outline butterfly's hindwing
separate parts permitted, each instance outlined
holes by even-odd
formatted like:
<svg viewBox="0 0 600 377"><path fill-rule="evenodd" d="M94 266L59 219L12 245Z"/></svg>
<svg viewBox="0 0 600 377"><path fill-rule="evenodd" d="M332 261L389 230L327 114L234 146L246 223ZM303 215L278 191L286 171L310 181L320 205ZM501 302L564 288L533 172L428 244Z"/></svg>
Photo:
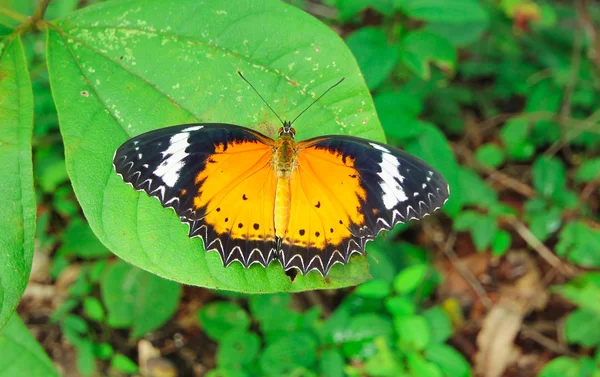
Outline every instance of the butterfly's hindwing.
<svg viewBox="0 0 600 377"><path fill-rule="evenodd" d="M288 237L282 240L282 263L286 269L297 268L304 273L315 269L326 275L334 263L346 264L353 253L363 253L366 243L371 240L383 229L390 229L397 223L421 218L440 208L448 198L449 190L447 183L439 173L421 160L396 148L362 139L344 136L327 136L309 140L299 143L298 168L292 178L292 206Z"/></svg>
<svg viewBox="0 0 600 377"><path fill-rule="evenodd" d="M223 124L190 124L155 130L130 139L117 150L114 159L114 167L118 174L135 188L141 190L158 199L164 207L173 208L182 221L190 226L189 237L202 237L206 250L216 250L221 256L225 266L236 260L247 267L256 262L266 266L274 259L276 247L272 218L275 190L275 176L270 163L272 155L272 140L256 132L239 126Z"/></svg>

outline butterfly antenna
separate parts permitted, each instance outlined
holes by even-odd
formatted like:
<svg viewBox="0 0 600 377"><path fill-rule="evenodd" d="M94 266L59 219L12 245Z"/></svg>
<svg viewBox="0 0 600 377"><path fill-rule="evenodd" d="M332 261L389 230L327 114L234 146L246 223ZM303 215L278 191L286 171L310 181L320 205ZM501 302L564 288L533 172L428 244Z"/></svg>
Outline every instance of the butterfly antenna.
<svg viewBox="0 0 600 377"><path fill-rule="evenodd" d="M295 117L293 121L289 124L292 124L304 113L312 106L322 98L326 94L332 89L341 83L346 78L341 78L338 82L334 84L330 87L321 95L316 99L307 107Z"/></svg>
<svg viewBox="0 0 600 377"><path fill-rule="evenodd" d="M274 110L269 104L261 95L257 90L243 75L239 70L238 73L243 80L250 86L261 99L267 106L275 115L280 121L282 124L286 124L285 123Z"/></svg>

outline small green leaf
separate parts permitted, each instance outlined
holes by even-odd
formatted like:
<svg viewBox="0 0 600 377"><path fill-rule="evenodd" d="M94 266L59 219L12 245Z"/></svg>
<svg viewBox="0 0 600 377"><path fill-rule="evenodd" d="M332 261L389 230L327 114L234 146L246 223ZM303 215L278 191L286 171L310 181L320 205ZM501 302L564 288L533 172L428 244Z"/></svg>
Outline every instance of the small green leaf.
<svg viewBox="0 0 600 377"><path fill-rule="evenodd" d="M390 286L387 282L380 280L371 280L360 285L355 289L354 294L365 298L382 299L386 297L390 294L391 290Z"/></svg>
<svg viewBox="0 0 600 377"><path fill-rule="evenodd" d="M407 297L403 296L393 296L386 299L385 302L386 309L395 317L409 316L416 313L416 306L413 300Z"/></svg>
<svg viewBox="0 0 600 377"><path fill-rule="evenodd" d="M86 316L90 319L94 321L100 322L104 320L104 310L99 300L94 297L86 297L83 302L83 309Z"/></svg>
<svg viewBox="0 0 600 377"><path fill-rule="evenodd" d="M36 220L36 207L34 190L31 145L33 122L33 98L30 78L20 38L16 38L0 40L0 162L0 213L2 217L0 227L0 330L6 324L14 311L26 287L32 263Z"/></svg>
<svg viewBox="0 0 600 377"><path fill-rule="evenodd" d="M453 328L452 323L447 313L443 309L438 306L425 310L427 311L423 312L423 316L427 322L430 330L431 337L430 344L443 343L448 339L449 339L453 332Z"/></svg>
<svg viewBox="0 0 600 377"><path fill-rule="evenodd" d="M99 359L103 360L107 360L112 357L114 353L114 349L113 348L110 344L106 343L100 343L98 344L94 344L94 355Z"/></svg>
<svg viewBox="0 0 600 377"><path fill-rule="evenodd" d="M498 229L496 219L491 216L486 216L482 215L479 221L472 226L471 232L475 246L478 251L482 251L486 249L491 243L495 236Z"/></svg>
<svg viewBox="0 0 600 377"><path fill-rule="evenodd" d="M60 185L68 181L68 176L65 163L64 153L59 145L53 145L48 147L43 147L36 149L34 156L35 165L34 168L34 174L36 183L44 193L54 193Z"/></svg>
<svg viewBox="0 0 600 377"><path fill-rule="evenodd" d="M600 230L594 229L586 223L582 221L573 221L566 224L561 231L559 235L559 241L556 247L556 253L560 256L566 257L571 261L583 267L587 267L596 268L600 267Z"/></svg>
<svg viewBox="0 0 600 377"><path fill-rule="evenodd" d="M323 377L345 377L344 368L345 364L344 359L341 353L336 349L327 349L322 352L319 362L319 368L320 372Z"/></svg>
<svg viewBox="0 0 600 377"><path fill-rule="evenodd" d="M246 365L252 363L257 356L260 348L260 339L255 333L249 332L244 329L237 328L229 331L219 339L220 343L217 352L217 362L220 367L224 367L234 365Z"/></svg>
<svg viewBox="0 0 600 377"><path fill-rule="evenodd" d="M61 248L64 252L71 253L82 258L96 258L111 255L110 251L102 244L94 234L88 224L84 220L77 218L70 222L62 236L63 244Z"/></svg>
<svg viewBox="0 0 600 377"><path fill-rule="evenodd" d="M73 310L79 305L79 300L71 297L65 300L50 316L50 323L55 323L62 320Z"/></svg>
<svg viewBox="0 0 600 377"><path fill-rule="evenodd" d="M379 337L375 339L374 345L378 351L370 358L366 362L364 366L365 371L367 372L369 376L386 377L400 377L404 376L404 368L398 361L393 351L384 337Z"/></svg>
<svg viewBox="0 0 600 377"><path fill-rule="evenodd" d="M521 161L526 160L532 157L535 151L535 147L529 140L530 129L528 121L525 119L515 117L508 120L503 126L500 132L500 136L507 151L510 157L516 160Z"/></svg>
<svg viewBox="0 0 600 377"><path fill-rule="evenodd" d="M485 166L493 168L497 168L503 164L505 160L505 154L504 150L497 145L492 143L488 143L483 145L476 150L475 155L476 160L481 164Z"/></svg>
<svg viewBox="0 0 600 377"><path fill-rule="evenodd" d="M528 94L525 108L525 112L530 113L540 112L545 113L556 113L559 109L563 95L560 88L555 82L554 78L546 78L533 85ZM543 145L555 142L560 138L560 127L557 122L546 120L540 120L533 123L533 126L530 139L535 145Z"/></svg>
<svg viewBox="0 0 600 377"><path fill-rule="evenodd" d="M426 277L429 272L429 265L425 264L420 264L408 267L402 270L396 277L393 284L395 291L401 294L406 294L415 291L424 281Z"/></svg>
<svg viewBox="0 0 600 377"><path fill-rule="evenodd" d="M121 261L117 261L110 266L103 277L101 283L101 296L108 312L108 324L115 328L132 328L131 337L138 338L158 328L174 314L179 302L179 298L181 294L181 286L177 283L159 277Z"/></svg>
<svg viewBox="0 0 600 377"><path fill-rule="evenodd" d="M94 346L91 340L86 338L82 338L74 344L76 349L76 362L77 368L82 375L90 377L93 376L96 371L97 366L94 351Z"/></svg>
<svg viewBox="0 0 600 377"><path fill-rule="evenodd" d="M472 375L470 365L469 363L462 354L450 346L443 344L434 344L426 349L425 356L427 360L437 365L440 369L444 376L461 377L469 377Z"/></svg>
<svg viewBox="0 0 600 377"><path fill-rule="evenodd" d="M347 357L366 359L373 355L373 340L379 336L390 337L392 333L392 325L390 320L385 316L374 313L367 313L354 316L346 327L336 334L336 341L343 344L342 350Z"/></svg>
<svg viewBox="0 0 600 377"><path fill-rule="evenodd" d="M260 322L261 331L267 335L271 335L279 333L286 333L292 331L296 328L298 313L292 311L288 308L291 298L290 294L280 293L281 294L258 295L254 295L250 297L249 304L251 312L256 319Z"/></svg>
<svg viewBox="0 0 600 377"><path fill-rule="evenodd" d="M406 145L406 151L421 158L439 171L449 183L451 195L448 201L444 206L444 211L450 214L456 214L460 208L460 194L458 176L458 164L447 139L441 131L431 124L426 124L422 132L413 140L409 141Z"/></svg>
<svg viewBox="0 0 600 377"><path fill-rule="evenodd" d="M368 8L372 8L387 16L392 15L394 10L394 0L337 0L335 4L339 12L341 20L345 21L349 20L358 13Z"/></svg>
<svg viewBox="0 0 600 377"><path fill-rule="evenodd" d="M25 372L28 377L59 377L60 375L50 359L46 354L41 346L31 334L21 320L17 315L13 315L5 326L0 332L0 365L2 365L0 372L0 377L6 377L23 376Z"/></svg>
<svg viewBox="0 0 600 377"><path fill-rule="evenodd" d="M91 283L99 283L102 276L107 266L108 262L106 259L102 259L96 261L92 263L89 269L89 279Z"/></svg>
<svg viewBox="0 0 600 377"><path fill-rule="evenodd" d="M120 354L115 354L111 360L111 367L115 369L124 373L131 374L138 373L139 368L136 363L124 355Z"/></svg>
<svg viewBox="0 0 600 377"><path fill-rule="evenodd" d="M460 166L458 169L458 179L460 186L460 190L463 192L467 192L470 194L460 196L461 203L464 205L472 205L485 208L487 207L491 207L498 202L497 196L497 192L485 182L482 179L476 172L470 169Z"/></svg>
<svg viewBox="0 0 600 377"><path fill-rule="evenodd" d="M560 356L552 360L547 364L546 364L542 370L538 375L538 377L580 377L579 371L580 369L578 360L564 356Z"/></svg>
<svg viewBox="0 0 600 377"><path fill-rule="evenodd" d="M64 318L61 324L64 332L65 331L69 330L82 335L86 334L88 330L87 322L80 317L74 314L70 314Z"/></svg>
<svg viewBox="0 0 600 377"><path fill-rule="evenodd" d="M594 312L598 316L600 317L600 273L594 272L586 272L569 281L569 283L565 285L553 287L553 290L557 292L567 299L578 305L582 309Z"/></svg>
<svg viewBox="0 0 600 377"><path fill-rule="evenodd" d="M292 333L285 337L280 338L266 347L260 357L260 366L265 375L269 377L278 377L288 375L296 366L310 368L316 363L316 357L317 341L311 336L305 333L297 332L299 333Z"/></svg>
<svg viewBox="0 0 600 377"><path fill-rule="evenodd" d="M545 201L542 201L544 207L537 208L538 201L535 199L526 201L525 208L526 212L525 217L530 226L532 233L543 242L547 240L551 235L559 229L562 223L562 210L556 207L546 208Z"/></svg>
<svg viewBox="0 0 600 377"><path fill-rule="evenodd" d="M431 332L427 320L422 316L413 315L413 316L398 317L394 318L394 325L399 337L399 343L403 349L420 351L425 349L430 344Z"/></svg>
<svg viewBox="0 0 600 377"><path fill-rule="evenodd" d="M363 74L367 85L371 90L375 89L381 85L387 78L396 64L398 59L395 47L389 44L384 30L378 28L364 27L348 36L346 43L354 55Z"/></svg>
<svg viewBox="0 0 600 377"><path fill-rule="evenodd" d="M496 219L489 215L485 215L472 211L464 211L458 216L457 216L453 225L455 230L460 231L470 230L471 232L472 238L477 250L481 251L485 249L490 245L498 230Z"/></svg>
<svg viewBox="0 0 600 377"><path fill-rule="evenodd" d="M469 22L457 24L450 22L434 22L430 23L426 26L425 30L442 36L452 43L456 47L465 47L479 40L489 27L489 23L487 18L480 21ZM467 61L463 62L463 66Z"/></svg>
<svg viewBox="0 0 600 377"><path fill-rule="evenodd" d="M491 248L492 253L496 256L501 256L505 254L509 249L512 243L512 237L510 233L504 230L500 230L496 232L496 233L492 241Z"/></svg>
<svg viewBox="0 0 600 377"><path fill-rule="evenodd" d="M415 352L416 353L408 353L406 357L407 359L408 366L412 373L412 376L417 377L443 377L442 371L440 369L436 364L426 361L420 354Z"/></svg>
<svg viewBox="0 0 600 377"><path fill-rule="evenodd" d="M565 332L566 338L569 343L578 343L585 347L594 347L600 345L600 318L596 313L578 309L569 314L566 319L565 326Z"/></svg>
<svg viewBox="0 0 600 377"><path fill-rule="evenodd" d="M404 37L400 46L401 55L401 59L405 66L413 72L417 76L424 80L429 80L431 77L430 64L434 64L441 68L447 75L453 75L455 71L457 57L456 52L452 44L446 39L440 35L425 31L410 32Z"/></svg>
<svg viewBox="0 0 600 377"><path fill-rule="evenodd" d="M600 158L595 158L583 162L579 167L576 172L575 176L575 180L579 182L589 182L594 181L600 179Z"/></svg>
<svg viewBox="0 0 600 377"><path fill-rule="evenodd" d="M546 198L550 198L562 191L564 191L566 182L566 173L563 163L558 159L554 157L549 157L543 156L535 160L532 171L533 177L533 183L534 187L540 194Z"/></svg>
<svg viewBox="0 0 600 377"><path fill-rule="evenodd" d="M403 140L417 136L423 130L423 123L417 117L422 110L422 102L417 96L404 92L388 92L379 94L374 97L374 102L383 128L387 136L399 140Z"/></svg>
<svg viewBox="0 0 600 377"><path fill-rule="evenodd" d="M455 0L451 1L439 0L398 0L397 5L405 14L412 18L419 19L430 22L440 22L453 24L487 22L488 16L486 12L477 0Z"/></svg>
<svg viewBox="0 0 600 377"><path fill-rule="evenodd" d="M198 312L198 319L206 334L215 341L220 341L232 330L247 330L250 325L250 318L244 309L233 303L229 302L220 301L207 304Z"/></svg>

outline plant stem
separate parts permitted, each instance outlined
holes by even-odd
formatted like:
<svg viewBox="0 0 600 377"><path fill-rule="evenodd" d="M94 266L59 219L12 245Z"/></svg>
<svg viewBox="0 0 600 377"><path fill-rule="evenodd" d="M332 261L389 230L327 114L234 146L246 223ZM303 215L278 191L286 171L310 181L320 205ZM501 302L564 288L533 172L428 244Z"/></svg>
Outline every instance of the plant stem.
<svg viewBox="0 0 600 377"><path fill-rule="evenodd" d="M31 23L34 25L39 21L43 20L46 11L49 5L52 0L40 0L37 5L33 15L31 19Z"/></svg>
<svg viewBox="0 0 600 377"><path fill-rule="evenodd" d="M17 12L15 12L9 9L4 8L0 8L0 14L2 14L20 23L23 23L28 21L28 17L24 15Z"/></svg>

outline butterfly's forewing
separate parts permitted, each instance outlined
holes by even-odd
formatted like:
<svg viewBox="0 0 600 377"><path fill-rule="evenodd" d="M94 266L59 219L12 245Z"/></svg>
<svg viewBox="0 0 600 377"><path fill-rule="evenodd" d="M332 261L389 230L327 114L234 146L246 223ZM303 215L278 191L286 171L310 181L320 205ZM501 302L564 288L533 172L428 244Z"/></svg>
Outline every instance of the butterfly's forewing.
<svg viewBox="0 0 600 377"><path fill-rule="evenodd" d="M281 261L286 269L295 267L305 274L314 268L325 275L334 263L346 263L353 252L363 253L366 242L374 238L381 229L390 229L397 223L421 218L440 208L448 198L449 188L443 177L423 161L396 148L362 139L343 136L325 136L298 143L298 168L291 177L292 202L290 212L290 221L286 236L282 241Z"/></svg>
<svg viewBox="0 0 600 377"><path fill-rule="evenodd" d="M217 250L226 266L237 259L246 267L255 262L266 266L275 256L276 245L273 218L276 185L275 176L271 163L273 150L273 140L249 129L233 125L221 124L191 124L165 128L149 132L133 138L119 147L114 158L115 171L137 190L143 190L151 196L158 198L163 206L173 208L182 221L190 225L189 237L199 236L203 239L206 250Z"/></svg>

